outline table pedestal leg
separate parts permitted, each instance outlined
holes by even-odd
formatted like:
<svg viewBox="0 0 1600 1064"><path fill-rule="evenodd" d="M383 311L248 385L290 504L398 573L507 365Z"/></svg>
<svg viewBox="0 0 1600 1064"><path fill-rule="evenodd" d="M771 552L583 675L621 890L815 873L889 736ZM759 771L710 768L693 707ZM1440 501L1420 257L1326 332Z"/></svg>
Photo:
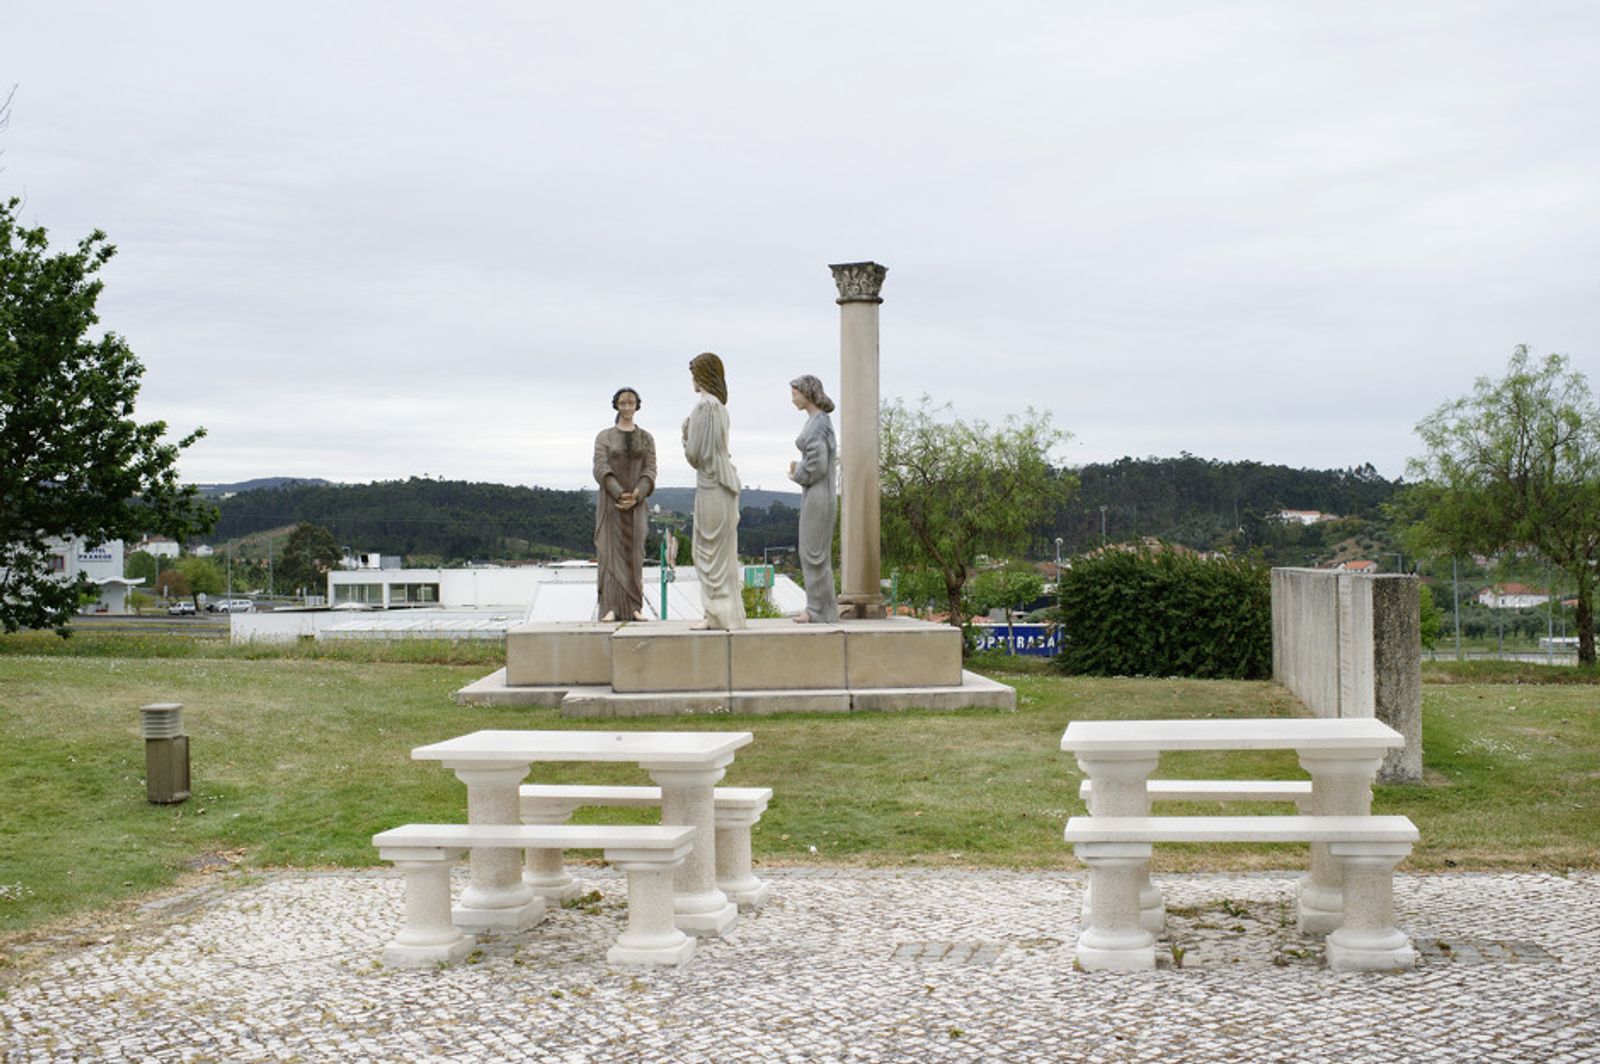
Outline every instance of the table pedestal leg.
<svg viewBox="0 0 1600 1064"><path fill-rule="evenodd" d="M1090 816L1146 817L1151 813L1147 780L1158 764L1158 755L1145 753L1107 754L1079 754L1077 764L1093 783L1088 801ZM1147 861L1138 880L1139 924L1147 931L1159 934L1165 927L1164 898L1150 880ZM1093 875L1084 899L1084 914L1088 913L1092 904Z"/></svg>
<svg viewBox="0 0 1600 1064"><path fill-rule="evenodd" d="M1369 815L1373 782L1382 757L1354 756L1347 752L1301 752L1299 762L1313 777L1311 812L1315 815ZM1311 844L1311 871L1299 882L1297 927L1304 934L1327 934L1340 926L1344 918L1343 876L1341 863L1330 854L1328 844Z"/></svg>
<svg viewBox="0 0 1600 1064"><path fill-rule="evenodd" d="M732 760L731 756L711 768L646 763L642 765L662 790L662 824L693 826L697 829L693 849L675 873L673 880L675 921L678 928L695 936L716 937L729 929L737 919L737 908L716 885L716 875L714 786L725 774L725 765Z"/></svg>
<svg viewBox="0 0 1600 1064"><path fill-rule="evenodd" d="M435 848L397 848L380 851L380 856L393 862L406 876L405 922L393 941L385 947L382 956L384 964L397 967L430 967L458 962L472 951L475 940L453 925L451 918L450 891L450 867L461 852Z"/></svg>
<svg viewBox="0 0 1600 1064"><path fill-rule="evenodd" d="M522 930L542 920L545 902L522 882L520 853L513 849L473 849L470 853L470 880L452 914L456 926L474 930ZM447 764L468 788L468 823L520 824L518 787L529 771L527 763L483 764Z"/></svg>
<svg viewBox="0 0 1600 1064"><path fill-rule="evenodd" d="M1393 869L1411 850L1411 844L1335 843L1329 845L1334 859L1340 860L1344 868L1344 922L1327 937L1327 958L1330 969L1340 971L1383 970L1414 967L1416 954L1406 935L1395 927L1393 912Z"/></svg>

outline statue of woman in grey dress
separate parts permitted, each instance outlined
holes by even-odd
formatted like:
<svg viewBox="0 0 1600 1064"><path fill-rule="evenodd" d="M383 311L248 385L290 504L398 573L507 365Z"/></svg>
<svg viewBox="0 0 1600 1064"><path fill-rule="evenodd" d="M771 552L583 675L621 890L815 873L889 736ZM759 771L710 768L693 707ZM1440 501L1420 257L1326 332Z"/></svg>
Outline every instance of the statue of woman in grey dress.
<svg viewBox="0 0 1600 1064"><path fill-rule="evenodd" d="M801 623L838 623L838 611L832 560L832 544L837 506L835 473L838 449L829 414L836 408L816 376L806 374L791 381L791 398L796 408L808 413L808 419L796 443L802 457L790 464L789 477L803 487L799 524L798 549L807 598L806 610L794 619Z"/></svg>
<svg viewBox="0 0 1600 1064"><path fill-rule="evenodd" d="M595 546L598 565L597 581L598 615L601 620L643 620L643 554L649 525L645 500L653 491L657 473L655 447L651 434L634 424L634 417L641 404L636 390L624 387L615 392L611 403L616 413L615 425L598 434L594 443L593 474L600 488L596 503Z"/></svg>
<svg viewBox="0 0 1600 1064"><path fill-rule="evenodd" d="M727 391L723 365L717 354L703 353L689 363L694 387L700 397L682 429L686 461L696 472L692 550L704 617L692 627L735 631L747 627L742 595L742 572L737 551L737 530L739 521L740 481L729 453L729 417L726 409Z"/></svg>

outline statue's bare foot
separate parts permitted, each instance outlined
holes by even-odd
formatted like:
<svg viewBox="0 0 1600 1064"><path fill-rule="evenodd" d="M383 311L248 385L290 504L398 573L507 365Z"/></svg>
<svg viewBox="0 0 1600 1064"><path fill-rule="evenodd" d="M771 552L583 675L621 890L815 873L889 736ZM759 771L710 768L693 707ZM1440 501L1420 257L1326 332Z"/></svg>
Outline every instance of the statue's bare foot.
<svg viewBox="0 0 1600 1064"><path fill-rule="evenodd" d="M812 619L808 612L803 611L794 618L795 623L803 624L808 623L812 623Z"/></svg>
<svg viewBox="0 0 1600 1064"><path fill-rule="evenodd" d="M605 615L600 618L601 622L611 622L615 620L615 611L608 611Z"/></svg>
<svg viewBox="0 0 1600 1064"><path fill-rule="evenodd" d="M633 620L642 622L649 619L645 613L641 610L635 612L633 616Z"/></svg>
<svg viewBox="0 0 1600 1064"><path fill-rule="evenodd" d="M701 630L709 630L711 626L709 621L702 619L702 620L694 623L690 626L690 630L700 631Z"/></svg>

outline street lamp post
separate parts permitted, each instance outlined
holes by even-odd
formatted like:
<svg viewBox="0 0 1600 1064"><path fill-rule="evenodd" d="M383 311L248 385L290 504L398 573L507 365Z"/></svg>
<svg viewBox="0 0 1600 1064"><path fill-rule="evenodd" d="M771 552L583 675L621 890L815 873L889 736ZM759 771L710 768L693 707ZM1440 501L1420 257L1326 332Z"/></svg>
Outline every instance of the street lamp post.
<svg viewBox="0 0 1600 1064"><path fill-rule="evenodd" d="M1063 544L1063 537L1056 537L1054 542L1055 546L1056 588L1057 599L1059 609L1060 603L1061 559L1061 552Z"/></svg>

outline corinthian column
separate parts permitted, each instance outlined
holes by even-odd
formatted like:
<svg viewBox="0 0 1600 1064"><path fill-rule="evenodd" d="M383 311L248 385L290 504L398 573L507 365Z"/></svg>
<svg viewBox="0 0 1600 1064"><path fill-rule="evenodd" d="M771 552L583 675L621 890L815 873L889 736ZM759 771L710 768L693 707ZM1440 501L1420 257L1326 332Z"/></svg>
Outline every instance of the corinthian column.
<svg viewBox="0 0 1600 1064"><path fill-rule="evenodd" d="M842 588L839 600L841 617L872 618L884 616L881 582L879 438L879 308L886 267L873 262L830 265L838 289L841 318L840 439L842 493L841 510L841 550Z"/></svg>

